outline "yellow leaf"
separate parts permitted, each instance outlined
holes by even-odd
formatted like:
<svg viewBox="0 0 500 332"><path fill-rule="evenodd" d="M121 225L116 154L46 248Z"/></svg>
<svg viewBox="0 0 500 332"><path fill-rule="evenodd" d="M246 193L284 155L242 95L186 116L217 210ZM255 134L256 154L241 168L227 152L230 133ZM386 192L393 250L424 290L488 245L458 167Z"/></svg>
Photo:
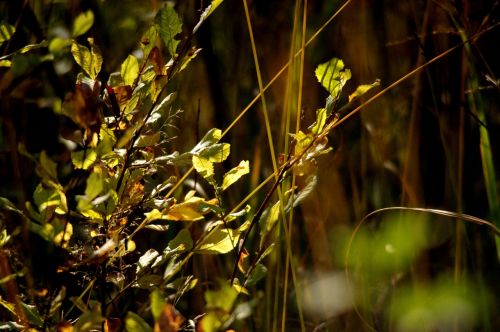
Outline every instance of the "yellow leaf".
<svg viewBox="0 0 500 332"><path fill-rule="evenodd" d="M239 165L232 169L224 175L223 179L223 183L221 188L223 191L238 180L242 176L249 173L249 161L241 161Z"/></svg>

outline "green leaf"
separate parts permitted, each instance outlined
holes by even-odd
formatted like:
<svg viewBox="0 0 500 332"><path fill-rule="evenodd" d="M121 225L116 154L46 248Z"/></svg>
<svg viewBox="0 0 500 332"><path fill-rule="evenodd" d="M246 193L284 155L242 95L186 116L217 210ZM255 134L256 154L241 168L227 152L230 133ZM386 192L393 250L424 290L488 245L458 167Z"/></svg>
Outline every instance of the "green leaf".
<svg viewBox="0 0 500 332"><path fill-rule="evenodd" d="M220 310L226 313L230 312L232 308L234 303L238 296L238 292L235 289L225 282L221 282L221 289L214 291L208 289L205 293L205 297L206 305L207 309L214 310Z"/></svg>
<svg viewBox="0 0 500 332"><path fill-rule="evenodd" d="M39 209L39 212L43 214L46 209L50 207L56 207L60 206L61 202L60 196L57 190L50 188L51 189L44 188L42 184L39 184L36 188L33 195L34 200Z"/></svg>
<svg viewBox="0 0 500 332"><path fill-rule="evenodd" d="M152 329L146 322L142 317L132 312L128 312L125 321L126 330L129 332L150 332L154 331Z"/></svg>
<svg viewBox="0 0 500 332"><path fill-rule="evenodd" d="M193 165L197 172L204 178L208 181L210 182L214 182L213 178L214 174L214 169L213 164L209 159L195 155L193 155L192 160Z"/></svg>
<svg viewBox="0 0 500 332"><path fill-rule="evenodd" d="M210 231L208 235L202 239L200 243L195 250L195 253L202 254L224 254L229 252L236 248L239 240L240 235L242 231L241 226L240 229L217 228L217 229Z"/></svg>
<svg viewBox="0 0 500 332"><path fill-rule="evenodd" d="M371 84L365 85L361 85L357 87L354 93L350 94L348 98L349 102L350 102L353 100L358 98L373 88L380 85L380 81L381 80L377 79Z"/></svg>
<svg viewBox="0 0 500 332"><path fill-rule="evenodd" d="M88 48L73 41L71 48L71 52L75 60L80 66L89 76L91 79L95 80L101 69L102 64L103 60L99 49L94 43L94 38L87 38L90 45L90 51Z"/></svg>
<svg viewBox="0 0 500 332"><path fill-rule="evenodd" d="M167 4L158 12L156 16L155 21L159 28L159 34L171 56L173 57L176 53L176 49L180 41L175 39L175 36L182 32L182 23L178 15L172 6Z"/></svg>
<svg viewBox="0 0 500 332"><path fill-rule="evenodd" d="M89 10L85 12L78 15L73 23L72 33L72 37L75 38L82 35L88 31L92 26L94 22L94 16L93 11Z"/></svg>
<svg viewBox="0 0 500 332"><path fill-rule="evenodd" d="M307 129L310 129L312 134L316 135L320 133L322 131L327 119L327 109L325 108L321 108L316 111L316 122Z"/></svg>
<svg viewBox="0 0 500 332"><path fill-rule="evenodd" d="M201 151L218 142L222 136L222 132L221 130L216 128L212 128L212 129L208 131L198 144L190 151L193 153L198 153Z"/></svg>
<svg viewBox="0 0 500 332"><path fill-rule="evenodd" d="M120 72L123 79L125 85L129 85L132 86L136 78L138 77L139 73L139 66L138 61L136 57L132 55L129 55L123 63L122 63Z"/></svg>
<svg viewBox="0 0 500 332"><path fill-rule="evenodd" d="M193 239L192 241L191 235L188 229L184 228L175 236L175 238L170 241L166 250L169 252L175 251L177 253L183 252L192 249L193 245Z"/></svg>
<svg viewBox="0 0 500 332"><path fill-rule="evenodd" d="M156 41L158 37L158 30L156 25L152 25L142 36L140 46L142 48L144 55L144 59L147 59L151 50L155 47Z"/></svg>
<svg viewBox="0 0 500 332"><path fill-rule="evenodd" d="M255 265L255 266L252 270L245 283L245 287L248 287L254 285L265 276L267 272L267 268L263 265L259 263L260 264Z"/></svg>
<svg viewBox="0 0 500 332"><path fill-rule="evenodd" d="M87 199L92 200L98 196L102 191L104 188L104 178L102 174L103 173L97 172L92 172L87 179L86 184L85 194L87 198Z"/></svg>
<svg viewBox="0 0 500 332"><path fill-rule="evenodd" d="M72 161L73 164L76 169L82 169L86 170L87 169L94 164L97 159L97 154L95 150L91 149L84 149L86 150L79 151L75 151L71 153L71 157Z"/></svg>
<svg viewBox="0 0 500 332"><path fill-rule="evenodd" d="M165 303L162 293L158 290L154 290L150 295L151 307L151 311L156 322L162 313Z"/></svg>
<svg viewBox="0 0 500 332"><path fill-rule="evenodd" d="M211 162L215 162L219 163L224 161L225 160L226 160L230 153L230 144L226 143L221 143L219 144L215 144L206 148L199 153L200 156L211 161Z"/></svg>
<svg viewBox="0 0 500 332"><path fill-rule="evenodd" d="M240 177L244 175L249 173L249 161L241 161L239 165L232 169L224 175L223 179L222 188L221 186L222 191L226 190L227 188L237 181L238 181Z"/></svg>
<svg viewBox="0 0 500 332"><path fill-rule="evenodd" d="M137 275L138 275L146 268L152 264L159 255L158 251L154 249L149 249L140 257L137 263L136 274Z"/></svg>
<svg viewBox="0 0 500 332"><path fill-rule="evenodd" d="M315 73L316 77L321 84L328 90L330 94L334 99L338 99L340 95L342 89L346 83L351 77L351 73L349 69L345 68L342 60L337 58L332 58L331 60L325 63L321 64L316 68Z"/></svg>
<svg viewBox="0 0 500 332"><path fill-rule="evenodd" d="M101 312L95 311L87 311L82 314L78 319L75 325L74 326L75 331L88 331L93 329L100 328L101 323L105 320L100 313Z"/></svg>
<svg viewBox="0 0 500 332"><path fill-rule="evenodd" d="M9 24L5 23L2 22L0 25L0 46L6 41L10 40L10 39L15 32L15 27Z"/></svg>
<svg viewBox="0 0 500 332"><path fill-rule="evenodd" d="M71 39L67 39L59 37L55 37L50 41L48 49L51 54L57 54L59 53L67 47L69 47L72 43Z"/></svg>
<svg viewBox="0 0 500 332"><path fill-rule="evenodd" d="M259 222L261 230L260 233L261 237L261 241L263 241L266 235L267 234L271 231L277 222L279 218L280 208L280 202L276 202L270 209L267 214L263 216L263 217ZM261 245L263 244L262 242Z"/></svg>

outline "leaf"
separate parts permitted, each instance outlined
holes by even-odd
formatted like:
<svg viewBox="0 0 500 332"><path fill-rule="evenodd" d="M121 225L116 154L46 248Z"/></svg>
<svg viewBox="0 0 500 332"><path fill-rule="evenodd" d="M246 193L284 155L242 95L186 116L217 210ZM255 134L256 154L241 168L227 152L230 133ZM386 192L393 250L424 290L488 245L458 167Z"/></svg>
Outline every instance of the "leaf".
<svg viewBox="0 0 500 332"><path fill-rule="evenodd" d="M76 331L88 331L96 328L100 328L101 323L106 319L102 317L102 315L97 311L88 311L80 315L74 327Z"/></svg>
<svg viewBox="0 0 500 332"><path fill-rule="evenodd" d="M151 265L154 261L159 255L158 251L154 249L150 249L144 253L139 259L137 263L136 274L138 275L146 268Z"/></svg>
<svg viewBox="0 0 500 332"><path fill-rule="evenodd" d="M196 155L193 155L192 160L193 165L197 172L210 183L214 183L213 177L214 175L214 170L213 163L209 160L203 157L200 157Z"/></svg>
<svg viewBox="0 0 500 332"><path fill-rule="evenodd" d="M178 204L174 204L168 211L166 215L166 219L177 221L198 221L203 219L203 215L200 209L200 205L204 200L201 198L197 197Z"/></svg>
<svg viewBox="0 0 500 332"><path fill-rule="evenodd" d="M263 265L259 263L255 265L255 266L252 270L245 283L245 287L248 287L254 285L260 280L265 277L265 276L267 272L267 268Z"/></svg>
<svg viewBox="0 0 500 332"><path fill-rule="evenodd" d="M40 164L43 170L42 177L46 177L48 175L49 178L53 180L57 180L57 164L53 161L50 158L47 154L45 150L41 152L40 157Z"/></svg>
<svg viewBox="0 0 500 332"><path fill-rule="evenodd" d="M94 15L92 11L91 10L87 10L87 11L78 15L73 23L72 33L72 37L75 38L82 35L88 31L92 26L94 22Z"/></svg>
<svg viewBox="0 0 500 332"><path fill-rule="evenodd" d="M219 228L210 231L208 235L203 238L199 244L195 249L195 253L202 254L224 254L229 252L236 248L238 243L241 232L246 228L248 223L244 223L239 229Z"/></svg>
<svg viewBox="0 0 500 332"><path fill-rule="evenodd" d="M325 87L334 99L338 99L340 95L342 89L346 83L351 77L351 73L349 69L344 68L344 64L342 60L337 58L332 58L331 60L325 63L321 64L316 68L315 73L316 77L323 87Z"/></svg>
<svg viewBox="0 0 500 332"><path fill-rule="evenodd" d="M125 319L126 330L129 332L152 332L152 329L141 316L129 311Z"/></svg>
<svg viewBox="0 0 500 332"><path fill-rule="evenodd" d="M156 25L152 25L142 36L140 46L142 49L144 54L144 58L148 59L150 51L155 47L156 41L158 37L158 32L157 27Z"/></svg>
<svg viewBox="0 0 500 332"><path fill-rule="evenodd" d="M166 249L166 253L172 253L170 252L180 253L189 250L191 250L193 246L193 241L190 234L189 230L185 228L183 228L175 237L175 238L170 241Z"/></svg>
<svg viewBox="0 0 500 332"><path fill-rule="evenodd" d="M259 224L261 229L260 233L261 237L261 241L264 241L266 234L268 234L273 228L277 222L279 218L280 208L280 202L276 202L270 209L267 214L265 214L261 220L260 219ZM261 247L262 245L264 243L261 243Z"/></svg>
<svg viewBox="0 0 500 332"><path fill-rule="evenodd" d="M91 149L86 149L84 150L71 152L71 156L72 162L73 164L76 169L82 169L86 170L87 169L94 164L97 159L97 154L95 150Z"/></svg>
<svg viewBox="0 0 500 332"><path fill-rule="evenodd" d="M208 131L198 144L190 151L195 154L200 152L213 145L219 141L222 136L222 132L221 130L216 128L212 128L212 129Z"/></svg>
<svg viewBox="0 0 500 332"><path fill-rule="evenodd" d="M220 144L215 144L211 146L209 146L205 149L200 152L199 153L200 156L207 159L212 162L216 162L218 163L222 162L227 159L230 153L230 144L226 143L222 143Z"/></svg>
<svg viewBox="0 0 500 332"><path fill-rule="evenodd" d="M202 14L201 13L200 19L196 26L193 29L193 34L198 30L201 25L213 12L223 1L224 0L213 0L209 6L207 6L207 7Z"/></svg>
<svg viewBox="0 0 500 332"><path fill-rule="evenodd" d="M67 222L62 222L59 226L58 228L59 232L55 235L53 240L54 244L55 244L64 248L66 248L73 234L73 227L71 223Z"/></svg>
<svg viewBox="0 0 500 332"><path fill-rule="evenodd" d="M371 84L365 85L361 85L357 87L354 93L350 94L348 98L349 102L350 102L353 100L358 98L373 88L380 85L380 81L381 80L377 79Z"/></svg>
<svg viewBox="0 0 500 332"><path fill-rule="evenodd" d="M316 121L307 129L311 129L310 130L313 135L318 135L322 131L327 119L327 109L325 108L321 108L316 111Z"/></svg>
<svg viewBox="0 0 500 332"><path fill-rule="evenodd" d="M225 282L221 282L221 288L215 291L211 290L207 290L205 293L205 297L206 305L207 309L214 310L221 310L222 312L229 313L235 301L238 296L238 292L235 289Z"/></svg>
<svg viewBox="0 0 500 332"><path fill-rule="evenodd" d="M180 41L175 39L176 35L182 32L182 23L178 15L174 9L172 5L167 4L158 12L155 18L155 21L159 28L159 34L166 47L168 51L173 58L176 53L176 49Z"/></svg>
<svg viewBox="0 0 500 332"><path fill-rule="evenodd" d="M98 196L103 191L104 187L104 178L101 172L103 172L101 171L99 172L95 172L91 173L87 179L86 184L85 195L88 200L92 200Z"/></svg>
<svg viewBox="0 0 500 332"><path fill-rule="evenodd" d="M241 161L239 165L229 171L224 175L223 179L222 188L221 186L222 191L226 190L227 188L237 181L238 181L240 177L244 175L249 173L249 161Z"/></svg>
<svg viewBox="0 0 500 332"><path fill-rule="evenodd" d="M139 66L138 61L136 57L132 55L129 55L123 63L122 63L120 72L123 79L125 85L129 85L132 86L136 78L138 77L139 73Z"/></svg>
<svg viewBox="0 0 500 332"><path fill-rule="evenodd" d="M50 53L53 54L57 54L59 53L67 47L71 45L72 45L72 41L69 39L67 39L59 37L55 37L50 41L48 49Z"/></svg>
<svg viewBox="0 0 500 332"><path fill-rule="evenodd" d="M161 311L159 316L156 320L155 326L154 328L154 332L176 332L180 331L183 323L185 319L175 308L175 307L168 303L164 303Z"/></svg>
<svg viewBox="0 0 500 332"><path fill-rule="evenodd" d="M15 26L5 23L2 22L0 25L0 46L6 41L10 40L10 39L15 32Z"/></svg>
<svg viewBox="0 0 500 332"><path fill-rule="evenodd" d="M159 290L154 290L150 295L151 306L151 310L155 321L159 318L162 312L163 307L165 303L165 301L162 294Z"/></svg>
<svg viewBox="0 0 500 332"><path fill-rule="evenodd" d="M75 60L80 66L89 76L91 79L95 80L101 69L102 64L103 60L99 49L94 43L94 38L87 38L90 45L90 51L88 48L73 41L71 48L71 52Z"/></svg>
<svg viewBox="0 0 500 332"><path fill-rule="evenodd" d="M57 190L50 188L51 189L46 188L40 183L36 188L33 195L34 200L36 205L38 206L39 212L43 214L47 208L52 207L58 207L61 203L61 199L59 194Z"/></svg>
<svg viewBox="0 0 500 332"><path fill-rule="evenodd" d="M12 63L10 60L0 60L0 67L11 67Z"/></svg>
<svg viewBox="0 0 500 332"><path fill-rule="evenodd" d="M293 201L293 207L297 207L305 198L307 198L317 185L317 176L315 175L310 175L306 180L306 184L303 188L296 196Z"/></svg>

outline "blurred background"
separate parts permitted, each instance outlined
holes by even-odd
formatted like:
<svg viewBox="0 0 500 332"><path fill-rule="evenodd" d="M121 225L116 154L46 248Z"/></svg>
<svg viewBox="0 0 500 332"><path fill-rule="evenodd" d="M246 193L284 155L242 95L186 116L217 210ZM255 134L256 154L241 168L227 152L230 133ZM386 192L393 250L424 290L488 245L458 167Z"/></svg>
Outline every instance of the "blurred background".
<svg viewBox="0 0 500 332"><path fill-rule="evenodd" d="M500 326L498 295L499 254L490 228L462 220L460 212L500 224L499 180L494 176L500 173L499 2L494 0L351 0L305 49L301 106L297 107L301 57L292 58L291 64L265 93L277 154L284 152L284 141L289 138L284 130L284 114L300 115L302 130L314 122L316 109L323 107L328 93L317 81L313 70L333 57L341 58L353 76L344 89L344 99L359 85L381 80L379 91L443 52L486 29L491 30L425 68L386 93L336 128L328 137L334 151L317 159L317 187L295 212L291 228L292 254L298 280L285 283L286 251L284 243L278 240L278 250L268 258L268 276L253 292L261 300L249 330L301 330L299 315L305 314L306 330L357 331L361 330L438 331L465 330L496 331ZM68 153L58 137L68 126L67 120L53 112L54 100L63 100L67 91L72 91L78 69L69 52L54 55L53 60L44 59L45 49L19 60L14 68L0 67L0 194L21 206L30 198L37 181L33 162L19 152L20 142L32 155L46 150L55 161L68 163ZM171 90L179 93L176 105L184 110L177 123L171 150L189 150L209 128L226 128L259 92L243 1L226 0L199 30L192 43L203 51L171 84ZM0 54L7 55L22 47L68 34L73 20L80 12L91 9L96 20L88 35L94 37L104 56L102 80L118 69L126 56L138 48L138 40L163 2L159 1L64 0L56 1L0 1L0 20L19 27L13 38L0 46ZM248 4L264 86L286 65L300 46L304 4L306 4L306 42L346 1L280 1L252 0ZM243 159L250 160L251 175L225 197L225 205L232 207L273 172L261 104L259 100L224 138L233 146L227 170ZM173 3L183 22L185 32L192 30L208 0L181 0ZM364 220L368 213L395 206L440 209L457 213L453 217L405 210L378 212ZM345 256L355 224L364 221L350 246L349 268L352 281L344 276ZM251 199L254 210L266 195L264 189ZM200 307L193 295L193 311ZM345 291L354 286L354 294Z"/></svg>

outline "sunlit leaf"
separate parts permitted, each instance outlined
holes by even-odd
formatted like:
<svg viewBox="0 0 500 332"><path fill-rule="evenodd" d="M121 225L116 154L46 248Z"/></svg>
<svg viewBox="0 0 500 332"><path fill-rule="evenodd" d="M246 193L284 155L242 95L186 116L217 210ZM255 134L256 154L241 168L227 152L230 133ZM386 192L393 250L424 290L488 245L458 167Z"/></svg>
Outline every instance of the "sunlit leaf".
<svg viewBox="0 0 500 332"><path fill-rule="evenodd" d="M93 200L95 198L101 193L104 188L104 180L103 176L101 172L92 172L87 179L86 184L85 194L89 200Z"/></svg>
<svg viewBox="0 0 500 332"><path fill-rule="evenodd" d="M380 85L380 80L378 79L371 84L365 85L361 85L356 88L355 92L349 95L348 99L350 103L354 99L358 98L373 88Z"/></svg>
<svg viewBox="0 0 500 332"><path fill-rule="evenodd" d="M279 219L280 207L280 202L276 202L268 211L267 214L264 214L262 219L259 222L261 229L261 240L263 241L265 237L265 235L271 231L274 227Z"/></svg>
<svg viewBox="0 0 500 332"><path fill-rule="evenodd" d="M200 152L199 155L204 158L210 160L208 161L219 163L225 160L226 160L230 153L230 144L226 143L222 143L218 144L215 144L208 147Z"/></svg>
<svg viewBox="0 0 500 332"><path fill-rule="evenodd" d="M2 22L0 25L0 46L6 41L8 41L12 36L15 32L15 27L9 24Z"/></svg>
<svg viewBox="0 0 500 332"><path fill-rule="evenodd" d="M136 273L138 275L146 268L151 265L154 261L159 255L158 251L155 251L157 250L150 248L152 249L147 250L138 260L137 264Z"/></svg>
<svg viewBox="0 0 500 332"><path fill-rule="evenodd" d="M60 226L60 231L56 234L55 235L53 241L56 245L66 248L70 240L73 235L73 226L71 223L67 222L63 222Z"/></svg>
<svg viewBox="0 0 500 332"><path fill-rule="evenodd" d="M175 11L172 5L167 3L156 15L155 21L159 28L159 34L171 56L173 57L176 53L176 48L180 41L175 39L178 34L182 32L182 23L178 15Z"/></svg>
<svg viewBox="0 0 500 332"><path fill-rule="evenodd" d="M44 213L47 208L52 207L57 207L61 204L61 200L58 191L52 188L46 188L40 183L36 188L33 195L34 200L39 209L40 213Z"/></svg>
<svg viewBox="0 0 500 332"><path fill-rule="evenodd" d="M213 12L223 1L224 0L213 0L210 5L206 7L206 8L203 12L200 17L200 19L196 26L194 27L193 32L194 33L198 30L201 25Z"/></svg>
<svg viewBox="0 0 500 332"><path fill-rule="evenodd" d="M85 170L87 169L94 164L97 159L97 154L95 150L91 149L84 149L86 150L72 152L71 155L72 162L75 168L79 169L83 169Z"/></svg>
<svg viewBox="0 0 500 332"><path fill-rule="evenodd" d="M198 155L193 155L192 160L193 165L196 170L202 177L206 179L210 182L212 178L214 175L214 170L213 163L209 160L207 158L196 156Z"/></svg>
<svg viewBox="0 0 500 332"><path fill-rule="evenodd" d="M132 55L129 55L123 63L122 63L120 72L123 79L125 85L129 85L132 86L136 78L138 77L139 73L139 66L138 61L136 57Z"/></svg>
<svg viewBox="0 0 500 332"><path fill-rule="evenodd" d="M293 207L297 207L303 200L309 196L316 186L317 184L317 176L315 175L310 175L306 180L306 184L298 193L294 198L293 203Z"/></svg>
<svg viewBox="0 0 500 332"><path fill-rule="evenodd" d="M142 317L132 312L128 312L125 321L126 330L129 332L150 332L154 331L152 329Z"/></svg>
<svg viewBox="0 0 500 332"><path fill-rule="evenodd" d="M244 175L249 173L249 161L241 161L239 165L229 171L224 175L221 189L224 191L225 190L230 186L237 181Z"/></svg>
<svg viewBox="0 0 500 332"><path fill-rule="evenodd" d="M49 46L49 52L53 54L57 54L59 53L72 44L72 41L69 39L67 39L59 37L55 37L50 41Z"/></svg>
<svg viewBox="0 0 500 332"><path fill-rule="evenodd" d="M0 67L11 67L12 63L10 60L0 60Z"/></svg>
<svg viewBox="0 0 500 332"><path fill-rule="evenodd" d="M222 132L221 130L216 128L212 128L212 129L208 131L198 144L190 151L193 153L198 153L213 145L219 141L222 136Z"/></svg>
<svg viewBox="0 0 500 332"><path fill-rule="evenodd" d="M327 119L327 111L325 108L321 108L316 111L316 121L307 129L310 129L312 134L316 135L320 133L322 131Z"/></svg>
<svg viewBox="0 0 500 332"><path fill-rule="evenodd" d="M72 37L75 38L82 35L88 31L92 26L94 22L94 15L92 11L91 10L87 10L86 12L79 14L76 18L73 23L72 33Z"/></svg>
<svg viewBox="0 0 500 332"><path fill-rule="evenodd" d="M346 83L351 77L351 73L349 69L345 68L342 59L334 58L329 61L325 63L321 64L316 68L315 73L316 77L323 87L327 89L333 98L338 99L340 95L342 89Z"/></svg>
<svg viewBox="0 0 500 332"><path fill-rule="evenodd" d="M90 50L85 46L77 44L74 40L71 47L71 51L75 60L86 73L88 74L91 79L95 80L100 71L103 60L99 49L94 43L94 38L87 38L90 45Z"/></svg>
<svg viewBox="0 0 500 332"><path fill-rule="evenodd" d="M142 49L144 54L144 58L148 58L149 56L150 51L155 47L156 41L158 37L158 32L157 27L156 25L152 25L142 36L140 44L140 46Z"/></svg>
<svg viewBox="0 0 500 332"><path fill-rule="evenodd" d="M199 209L199 205L200 205L203 199L197 200L199 201L183 202L178 204L174 204L168 211L166 215L166 219L177 221L198 221L203 219L203 215Z"/></svg>
<svg viewBox="0 0 500 332"><path fill-rule="evenodd" d="M224 254L229 252L236 248L242 231L244 230L246 226L236 229L232 229L219 227L209 232L209 234L202 239L195 249L195 252L201 254Z"/></svg>

